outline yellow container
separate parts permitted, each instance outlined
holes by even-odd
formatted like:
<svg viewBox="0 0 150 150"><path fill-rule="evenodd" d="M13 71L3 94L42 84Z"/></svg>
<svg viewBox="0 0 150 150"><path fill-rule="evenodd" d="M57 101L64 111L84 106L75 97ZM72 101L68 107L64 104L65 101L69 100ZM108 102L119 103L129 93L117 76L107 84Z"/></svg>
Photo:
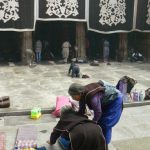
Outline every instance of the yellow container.
<svg viewBox="0 0 150 150"><path fill-rule="evenodd" d="M36 107L32 109L31 112L31 118L34 119L39 119L41 116L41 108Z"/></svg>

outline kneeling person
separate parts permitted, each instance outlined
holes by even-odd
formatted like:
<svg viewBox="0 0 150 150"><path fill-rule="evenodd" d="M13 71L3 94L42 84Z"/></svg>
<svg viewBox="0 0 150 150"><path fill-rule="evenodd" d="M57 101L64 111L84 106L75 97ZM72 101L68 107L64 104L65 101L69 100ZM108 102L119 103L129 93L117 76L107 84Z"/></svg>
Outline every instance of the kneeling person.
<svg viewBox="0 0 150 150"><path fill-rule="evenodd" d="M72 62L69 69L68 74L69 76L71 72L71 76L72 78L75 77L80 77L80 69L78 65L73 62Z"/></svg>
<svg viewBox="0 0 150 150"><path fill-rule="evenodd" d="M30 67L31 67L33 62L34 62L35 58L35 55L32 49L26 49L25 53L26 57L27 63L29 66Z"/></svg>
<svg viewBox="0 0 150 150"><path fill-rule="evenodd" d="M102 131L99 125L95 124L97 123L93 121L88 119L87 117L88 116L80 115L76 112L70 107L68 106L66 106L61 109L61 116L59 121L55 127L54 128L52 134L51 132L50 141L47 142L51 145L54 144L59 137L59 142L63 147L64 149L73 150L106 150L106 146L105 139L103 135Z"/></svg>

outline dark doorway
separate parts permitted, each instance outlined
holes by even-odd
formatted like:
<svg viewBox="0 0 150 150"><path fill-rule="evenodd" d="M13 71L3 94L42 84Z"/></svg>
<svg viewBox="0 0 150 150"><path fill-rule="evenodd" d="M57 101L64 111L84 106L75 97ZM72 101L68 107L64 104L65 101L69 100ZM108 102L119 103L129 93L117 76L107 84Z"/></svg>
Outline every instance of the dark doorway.
<svg viewBox="0 0 150 150"><path fill-rule="evenodd" d="M135 50L136 51L140 52L144 57L147 62L149 60L150 50L149 34L150 33L135 32L130 32L132 33L128 33L128 53L130 53L131 48Z"/></svg>
<svg viewBox="0 0 150 150"><path fill-rule="evenodd" d="M43 45L42 54L42 59L45 60L49 59L49 52L51 51L56 59L61 59L62 43L66 40L67 40L71 43L72 47L75 43L76 23L74 22L59 21L55 22L56 21L47 22L39 21L36 23L36 27L33 37L33 45L35 45L36 40L40 39L41 40ZM44 49L44 41L47 41L49 44L49 49L47 53Z"/></svg>
<svg viewBox="0 0 150 150"><path fill-rule="evenodd" d="M86 37L89 41L89 52L88 56L89 55L88 57L91 59L103 59L103 45L104 39L107 39L109 41L110 45L110 59L115 60L116 58L116 52L119 46L119 34L115 33L117 34L102 34L89 31L88 33L87 31L87 37Z"/></svg>
<svg viewBox="0 0 150 150"><path fill-rule="evenodd" d="M21 33L9 31L10 32L6 31L1 31L0 34L0 62L9 62L7 61L17 62L21 61L21 35L20 37Z"/></svg>

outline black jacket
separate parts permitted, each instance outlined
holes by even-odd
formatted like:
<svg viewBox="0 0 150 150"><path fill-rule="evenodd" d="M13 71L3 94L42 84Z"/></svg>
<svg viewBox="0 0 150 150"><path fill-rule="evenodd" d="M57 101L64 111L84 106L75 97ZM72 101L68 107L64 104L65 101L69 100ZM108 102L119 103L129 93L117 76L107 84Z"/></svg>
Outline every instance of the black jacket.
<svg viewBox="0 0 150 150"><path fill-rule="evenodd" d="M54 144L59 136L65 136L69 138L71 143L70 148L72 150L106 150L106 146L104 136L103 136L101 128L93 121L88 119L86 116L82 116L76 113L74 114L68 114L64 117L61 117L60 120L55 127L52 133L51 134L50 140L52 144Z"/></svg>

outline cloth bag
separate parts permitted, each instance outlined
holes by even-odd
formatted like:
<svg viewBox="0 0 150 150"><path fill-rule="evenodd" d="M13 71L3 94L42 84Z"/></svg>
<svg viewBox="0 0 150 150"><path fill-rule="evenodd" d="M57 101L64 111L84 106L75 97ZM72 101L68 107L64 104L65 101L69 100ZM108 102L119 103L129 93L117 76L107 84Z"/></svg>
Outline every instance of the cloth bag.
<svg viewBox="0 0 150 150"><path fill-rule="evenodd" d="M149 88L145 90L145 95L144 100L150 100L150 88Z"/></svg>
<svg viewBox="0 0 150 150"><path fill-rule="evenodd" d="M69 98L70 97L64 96L57 96L56 99L56 107L54 111L52 113L55 117L59 117L60 115L60 111L62 107L68 105L66 106L71 106L72 108L72 104Z"/></svg>

